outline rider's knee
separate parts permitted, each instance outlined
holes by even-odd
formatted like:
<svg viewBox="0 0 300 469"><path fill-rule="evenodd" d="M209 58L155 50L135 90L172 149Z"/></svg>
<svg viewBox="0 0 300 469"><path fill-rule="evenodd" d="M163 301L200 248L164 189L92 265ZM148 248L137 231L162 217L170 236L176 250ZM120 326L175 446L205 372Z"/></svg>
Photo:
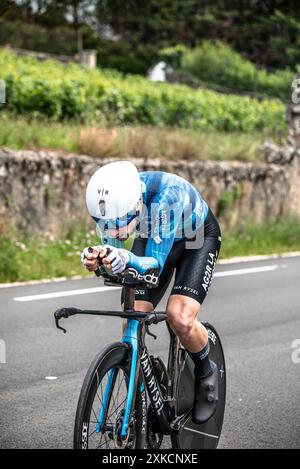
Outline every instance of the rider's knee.
<svg viewBox="0 0 300 469"><path fill-rule="evenodd" d="M185 336L189 336L192 330L194 325L195 319L193 312L187 305L179 305L173 304L175 305L170 306L167 311L168 315L168 321L172 329L176 335Z"/></svg>

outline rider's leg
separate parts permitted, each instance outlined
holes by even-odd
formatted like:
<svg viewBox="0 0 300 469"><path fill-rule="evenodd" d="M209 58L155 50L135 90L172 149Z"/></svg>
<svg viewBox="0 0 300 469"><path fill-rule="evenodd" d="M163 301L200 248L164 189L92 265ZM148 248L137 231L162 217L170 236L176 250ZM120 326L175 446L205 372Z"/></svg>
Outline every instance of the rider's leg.
<svg viewBox="0 0 300 469"><path fill-rule="evenodd" d="M147 312L152 312L154 308L153 307L152 303L145 301L137 300L139 301L135 301L134 305L134 309L138 311ZM124 334L126 328L127 320L125 319L123 320L122 329L122 333ZM124 309L124 304L122 304L122 309Z"/></svg>
<svg viewBox="0 0 300 469"><path fill-rule="evenodd" d="M168 321L173 331L179 338L181 343L190 353L195 363L195 374L201 377L205 377L213 372L209 358L208 333L206 329L197 319L197 315L200 309L200 304L192 298L182 295L171 295L169 299L167 307Z"/></svg>
<svg viewBox="0 0 300 469"><path fill-rule="evenodd" d="M181 343L188 351L195 364L195 397L192 415L193 421L198 424L204 423L212 417L216 410L218 398L218 371L217 367L209 358L209 347L208 334L204 326L197 321L197 314L200 309L200 304L194 299L181 295L171 295L167 304L168 321L174 333L178 336Z"/></svg>

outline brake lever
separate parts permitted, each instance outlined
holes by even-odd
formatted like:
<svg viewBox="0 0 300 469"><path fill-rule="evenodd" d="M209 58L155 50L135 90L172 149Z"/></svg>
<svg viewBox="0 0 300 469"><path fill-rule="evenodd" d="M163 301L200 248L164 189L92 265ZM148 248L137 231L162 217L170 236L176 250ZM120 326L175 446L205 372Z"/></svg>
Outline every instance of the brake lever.
<svg viewBox="0 0 300 469"><path fill-rule="evenodd" d="M81 311L76 308L61 308L57 310L56 310L54 314L56 327L61 330L65 333L67 332L66 329L59 325L59 321L63 318L67 318L72 315L79 314L77 313Z"/></svg>
<svg viewBox="0 0 300 469"><path fill-rule="evenodd" d="M157 340L157 336L155 334L151 333L149 329L149 325L146 325L146 331L147 335L148 335L154 338L154 340Z"/></svg>
<svg viewBox="0 0 300 469"><path fill-rule="evenodd" d="M145 325L145 329L147 334L154 338L154 340L157 340L157 336L154 334L150 332L149 328L151 323L155 323L155 319L154 319L156 315L154 314L156 313L151 313L145 317L143 321ZM150 318L150 324L148 322ZM151 320L152 318L152 322Z"/></svg>
<svg viewBox="0 0 300 469"><path fill-rule="evenodd" d="M61 330L65 333L67 332L65 328L61 327L59 324L59 320L60 320L59 318L55 318L56 326L57 328Z"/></svg>
<svg viewBox="0 0 300 469"><path fill-rule="evenodd" d="M61 314L61 310L56 310L54 314L56 327L61 330L65 333L67 332L65 328L64 328L59 325L59 321L61 320L63 316Z"/></svg>

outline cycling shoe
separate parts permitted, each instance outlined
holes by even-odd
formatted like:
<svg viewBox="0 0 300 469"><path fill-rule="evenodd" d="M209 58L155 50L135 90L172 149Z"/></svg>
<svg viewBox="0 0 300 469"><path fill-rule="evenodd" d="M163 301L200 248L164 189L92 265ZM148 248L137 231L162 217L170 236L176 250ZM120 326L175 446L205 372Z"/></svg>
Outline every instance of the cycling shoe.
<svg viewBox="0 0 300 469"><path fill-rule="evenodd" d="M216 364L211 361L211 363L213 370L212 374L204 378L200 378L199 376L195 376L195 395L194 404L192 412L192 419L194 423L198 424L202 424L206 422L213 416L216 411L218 400L218 369Z"/></svg>

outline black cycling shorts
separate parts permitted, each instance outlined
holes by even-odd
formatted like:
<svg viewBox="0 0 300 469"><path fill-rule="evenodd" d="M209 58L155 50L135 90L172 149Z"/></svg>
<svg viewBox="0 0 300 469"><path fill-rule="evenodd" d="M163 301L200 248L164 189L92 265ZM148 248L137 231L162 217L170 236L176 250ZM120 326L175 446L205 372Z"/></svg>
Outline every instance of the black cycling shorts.
<svg viewBox="0 0 300 469"><path fill-rule="evenodd" d="M214 267L220 251L221 243L221 233L219 225L210 208L204 224L201 247L194 249L187 249L185 239L174 244L168 256L159 278L159 285L157 288L149 289L142 287L136 290L135 299L150 302L155 309L162 298L170 283L175 270L175 279L171 294L182 295L192 298L202 304L207 294L211 284ZM132 252L138 256L144 256L147 238L137 238L133 245ZM122 303L123 301L123 291L122 293Z"/></svg>

